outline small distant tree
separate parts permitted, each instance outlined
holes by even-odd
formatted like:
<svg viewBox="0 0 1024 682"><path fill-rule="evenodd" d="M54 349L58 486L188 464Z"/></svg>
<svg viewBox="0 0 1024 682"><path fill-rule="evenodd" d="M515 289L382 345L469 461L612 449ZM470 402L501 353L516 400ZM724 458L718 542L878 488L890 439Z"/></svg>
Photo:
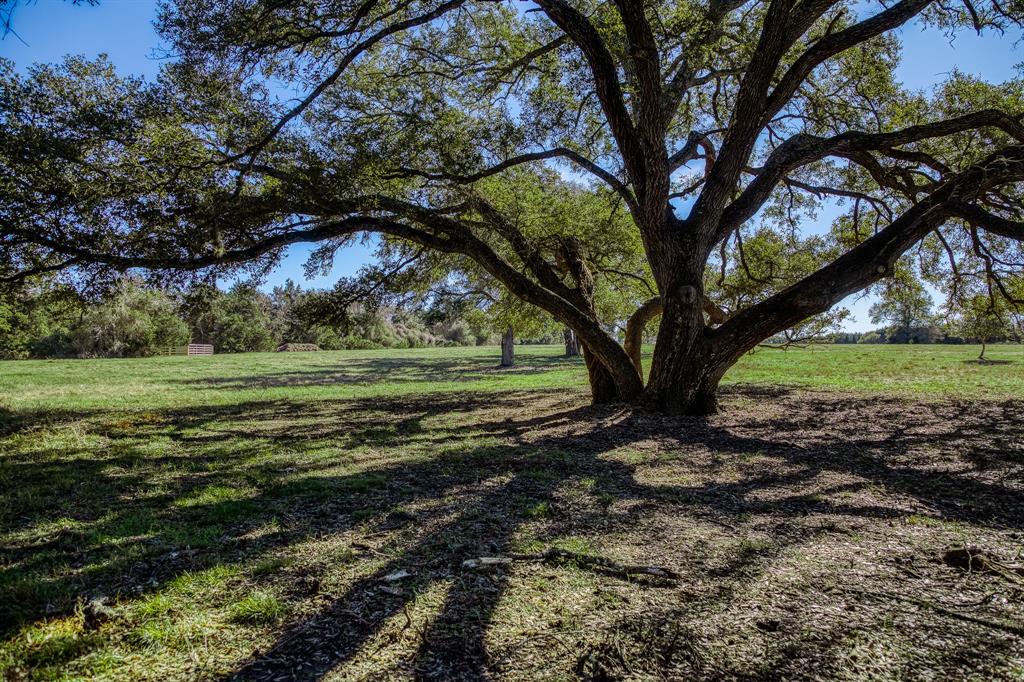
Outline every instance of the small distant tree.
<svg viewBox="0 0 1024 682"><path fill-rule="evenodd" d="M314 344L323 349L331 350L344 348L343 335L339 327L328 323L318 316L308 312L311 296L317 296L315 292L305 290L289 278L285 284L274 288L270 295L270 309L272 334L276 343L293 343Z"/></svg>
<svg viewBox="0 0 1024 682"><path fill-rule="evenodd" d="M581 353L579 338L571 328L566 327L563 331L563 336L565 348L565 357L578 357Z"/></svg>
<svg viewBox="0 0 1024 682"><path fill-rule="evenodd" d="M270 299L251 284L238 282L230 290L214 299L212 311L211 341L220 352L258 352L272 350L274 346L274 338L271 331Z"/></svg>
<svg viewBox="0 0 1024 682"><path fill-rule="evenodd" d="M858 344L881 344L885 342L884 336L878 331L870 331L861 335L857 341Z"/></svg>
<svg viewBox="0 0 1024 682"><path fill-rule="evenodd" d="M458 345L484 345L492 335L483 312L476 306L476 302L464 296L455 296L451 297L435 296L423 304L419 311L425 324L429 326L432 333Z"/></svg>
<svg viewBox="0 0 1024 682"><path fill-rule="evenodd" d="M191 333L191 340L196 343L213 344L213 329L215 324L214 313L214 305L221 293L213 283L199 283L179 293L179 314L188 325Z"/></svg>
<svg viewBox="0 0 1024 682"><path fill-rule="evenodd" d="M515 348L514 344L515 338L514 328L510 325L501 336L501 356L500 367L512 367L515 363Z"/></svg>
<svg viewBox="0 0 1024 682"><path fill-rule="evenodd" d="M1012 333L1010 324L1008 307L1004 299L981 294L975 294L952 304L958 315L954 326L962 337L977 340L982 346L977 360L984 361L987 344L995 340L1004 339Z"/></svg>
<svg viewBox="0 0 1024 682"><path fill-rule="evenodd" d="M236 283L227 293L210 284L201 284L187 291L182 298L180 312L190 327L193 340L214 345L217 352L255 352L271 350L275 344L271 314L271 299L250 283Z"/></svg>
<svg viewBox="0 0 1024 682"><path fill-rule="evenodd" d="M933 299L920 282L909 277L898 277L886 283L882 289L881 300L871 306L868 313L873 324L888 324L888 337L890 342L910 342L914 329L930 325L933 319L932 311Z"/></svg>

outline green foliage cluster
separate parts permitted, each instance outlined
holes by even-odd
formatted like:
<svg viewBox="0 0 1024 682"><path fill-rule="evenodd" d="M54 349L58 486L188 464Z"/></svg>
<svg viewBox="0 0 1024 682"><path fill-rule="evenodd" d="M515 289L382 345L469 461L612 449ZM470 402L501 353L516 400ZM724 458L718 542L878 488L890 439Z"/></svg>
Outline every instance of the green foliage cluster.
<svg viewBox="0 0 1024 682"><path fill-rule="evenodd" d="M186 293L182 305L182 312L194 331L193 342L213 344L217 352L247 352L272 350L275 345L275 338L272 332L271 300L254 286L247 284L237 284L225 293L212 286L200 286Z"/></svg>
<svg viewBox="0 0 1024 682"><path fill-rule="evenodd" d="M305 290L290 280L267 294L251 283L237 282L226 291L207 283L182 289L153 287L133 278L123 278L97 300L91 302L70 289L39 280L30 286L0 291L0 359L71 357L147 357L190 342L212 344L217 353L261 352L273 350L282 343L314 344L325 350L405 348L478 345L496 342L496 318L468 303L457 304L437 298L429 302L415 301L406 306L390 305L378 300L346 304L342 315L322 316L323 307L338 302L332 292ZM557 342L557 330L549 323L536 325L528 340L548 343Z"/></svg>
<svg viewBox="0 0 1024 682"><path fill-rule="evenodd" d="M48 283L39 283L17 290L0 292L0 359L18 359L32 357L136 357L153 355L170 346L178 346L189 342L191 331L179 314L179 306L172 294L164 290L145 286L137 280L127 278L120 281L98 301L90 302L68 289Z"/></svg>
<svg viewBox="0 0 1024 682"><path fill-rule="evenodd" d="M832 341L837 344L945 344L949 345L978 344L997 342L1020 343L1024 338L1019 320L1015 318L990 317L980 311L974 314L978 317L962 314L945 321L940 320L931 324L906 328L897 327L881 328L865 332L843 332L831 336Z"/></svg>
<svg viewBox="0 0 1024 682"><path fill-rule="evenodd" d="M30 357L52 357L65 354L70 345L71 331L80 317L80 303L77 294L64 287L45 286L38 283L6 294L0 293L0 359L18 359Z"/></svg>
<svg viewBox="0 0 1024 682"><path fill-rule="evenodd" d="M428 327L420 315L413 312L384 308L361 306L352 306L356 309L350 313L348 333L340 339L340 349L420 348L439 346L470 345L471 337L464 322L458 320L453 323L448 321L438 322ZM449 333L451 329L457 330L453 333Z"/></svg>
<svg viewBox="0 0 1024 682"><path fill-rule="evenodd" d="M179 346L189 342L190 331L186 323L178 316L175 303L166 292L145 287L131 280L123 280L102 303L84 308L81 319L71 332L70 346L77 355L85 357L105 356L132 357L152 355L169 346Z"/></svg>
<svg viewBox="0 0 1024 682"><path fill-rule="evenodd" d="M880 298L870 309L871 322L887 326L865 333L838 333L833 336L834 341L841 344L914 343L946 343L955 344L1011 341L1020 342L1024 337L1024 311L1007 297L970 283L963 283L952 292L941 311L935 311L933 297L913 274L897 272L896 276L879 287ZM1019 298L1019 292L1009 290L1009 298ZM1011 279L1010 286L1020 286L1019 280Z"/></svg>

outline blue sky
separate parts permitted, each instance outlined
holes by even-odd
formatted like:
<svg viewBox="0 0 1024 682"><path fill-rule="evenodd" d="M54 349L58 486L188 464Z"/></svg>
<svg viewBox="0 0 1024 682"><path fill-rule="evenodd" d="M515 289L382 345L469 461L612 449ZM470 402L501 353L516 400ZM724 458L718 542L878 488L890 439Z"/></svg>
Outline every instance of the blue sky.
<svg viewBox="0 0 1024 682"><path fill-rule="evenodd" d="M102 0L98 6L74 6L61 0L39 0L16 8L13 24L18 36L9 35L0 42L0 56L12 59L20 69L34 62L54 62L69 54L95 55L105 52L123 73L154 78L161 65L154 52L160 41L151 25L156 15L156 2L149 0ZM953 43L941 32L912 25L901 30L904 46L904 59L896 74L909 88L930 89L955 68L997 82L1017 76L1020 58L1015 47L1020 35L999 36L990 34L979 37L970 33L961 33ZM338 277L353 274L372 256L372 245L354 245L338 253L332 273L325 277L305 281L302 266L311 247L300 244L291 248L280 267L268 278L267 287L291 278L306 286L329 287ZM854 316L845 326L848 330L860 331L872 328L867 312L870 301L862 299L846 301Z"/></svg>

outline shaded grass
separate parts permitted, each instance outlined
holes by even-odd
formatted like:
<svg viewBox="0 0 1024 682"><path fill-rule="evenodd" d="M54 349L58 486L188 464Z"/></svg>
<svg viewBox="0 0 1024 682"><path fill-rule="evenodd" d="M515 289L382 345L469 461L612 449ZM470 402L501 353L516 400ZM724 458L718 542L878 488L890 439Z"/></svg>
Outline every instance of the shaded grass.
<svg viewBox="0 0 1024 682"><path fill-rule="evenodd" d="M981 543L1011 557L1024 527L1020 402L1023 379L1016 346L989 351L1014 363L993 368L963 363L971 347L833 347L754 353L727 377L726 414L711 420L667 420L614 409L586 409L581 362L558 357L556 348L524 348L518 372L495 371L494 348L0 364L0 673L11 678L187 679L290 674L337 675L345 679L436 678L564 679L575 674L646 677L797 677L802 666L836 677L935 676L1005 678L1022 669L1020 641L927 613L908 612L874 597L836 597L839 587L877 592L896 589L933 590L944 603L965 603L993 593L980 615L1020 619L1021 592L991 576L959 576L931 561L945 544ZM686 576L674 589L616 580L574 562L479 573L460 570L466 557L541 552L553 548L625 562L666 565ZM99 598L114 614L100 623L91 621L83 606ZM802 386L818 393L787 392L779 384ZM932 402L907 402L909 392Z"/></svg>

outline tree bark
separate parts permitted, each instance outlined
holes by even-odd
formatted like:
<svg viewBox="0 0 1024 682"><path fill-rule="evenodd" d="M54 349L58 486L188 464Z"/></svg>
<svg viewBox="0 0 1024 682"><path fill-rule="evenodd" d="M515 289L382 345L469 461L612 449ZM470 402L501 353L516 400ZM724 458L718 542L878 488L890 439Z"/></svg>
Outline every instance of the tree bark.
<svg viewBox="0 0 1024 682"><path fill-rule="evenodd" d="M592 400L593 404L607 404L622 401L623 397L619 393L612 375L606 366L584 345L583 352L588 372L589 383L591 388Z"/></svg>
<svg viewBox="0 0 1024 682"><path fill-rule="evenodd" d="M717 394L718 384L725 369L716 363L703 313L704 298L700 280L692 277L691 282L671 288L663 298L663 310L648 383L644 393L643 403L651 409L672 414L707 415L717 411Z"/></svg>
<svg viewBox="0 0 1024 682"><path fill-rule="evenodd" d="M580 343L576 333L571 328L565 327L563 334L565 346L565 357L577 357L581 355Z"/></svg>
<svg viewBox="0 0 1024 682"><path fill-rule="evenodd" d="M653 297L644 303L627 321L624 343L624 347L638 373L643 377L642 354L643 335L647 324L652 318L662 313L662 301L660 297Z"/></svg>
<svg viewBox="0 0 1024 682"><path fill-rule="evenodd" d="M702 357L686 362L673 364L653 365L648 387L645 391L644 404L650 409L671 414L701 416L713 414L718 411L718 389L720 380L726 368L719 368L707 358Z"/></svg>
<svg viewBox="0 0 1024 682"><path fill-rule="evenodd" d="M657 296L646 301L628 320L625 333L624 347L638 373L643 377L642 358L642 346L645 329L650 320L657 316L662 314L663 308L661 297ZM708 317L709 322L713 324L723 324L728 318L728 314L708 298L704 296L702 304L703 311Z"/></svg>
<svg viewBox="0 0 1024 682"><path fill-rule="evenodd" d="M621 347L612 341L619 353L602 355L595 350L589 339L603 337L581 334L587 330L582 328L572 330L584 352L593 402L597 404L616 402L635 402L642 394L643 385L642 379ZM568 293L586 313L589 322L602 333L594 304L594 277L587 263L582 243L575 236L562 240L558 256L575 283L576 289Z"/></svg>
<svg viewBox="0 0 1024 682"><path fill-rule="evenodd" d="M510 326L503 335L501 341L501 367L510 367L514 366L515 353L514 348L514 329Z"/></svg>

